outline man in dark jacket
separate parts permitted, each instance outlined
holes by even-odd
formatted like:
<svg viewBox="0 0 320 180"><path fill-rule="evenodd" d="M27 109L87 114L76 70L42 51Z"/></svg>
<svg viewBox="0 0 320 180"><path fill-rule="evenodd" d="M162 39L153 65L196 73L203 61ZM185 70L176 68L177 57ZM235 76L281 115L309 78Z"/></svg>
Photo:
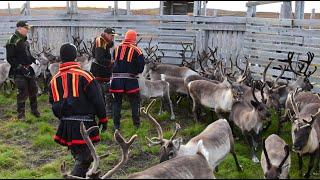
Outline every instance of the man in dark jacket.
<svg viewBox="0 0 320 180"><path fill-rule="evenodd" d="M115 62L113 68L112 80L110 90L110 92L114 93L113 116L115 130L120 128L121 109L122 103L122 95L127 93L131 105L133 122L135 127L138 128L140 127L140 122L139 113L140 105L139 86L137 76L138 74L143 72L145 63L144 62L144 57L141 49L136 46L136 40L137 34L134 30L129 30L125 36L125 40L121 43L115 48L114 57Z"/></svg>
<svg viewBox="0 0 320 180"><path fill-rule="evenodd" d="M110 28L106 28L103 33L99 36L95 38L95 43L93 51L93 53L95 60L92 64L90 71L93 74L100 84L105 95L106 107L106 112L108 117L112 117L112 104L113 98L111 93L109 93L110 79L112 71L112 65L110 49L114 46L114 36L118 34L116 34L114 29Z"/></svg>
<svg viewBox="0 0 320 180"><path fill-rule="evenodd" d="M79 63L74 61L77 55L76 47L72 44L63 44L60 50L60 56L62 63L60 64L58 73L53 77L50 83L51 90L49 92L49 100L52 105L52 109L54 114L60 121L56 135L54 136L54 140L58 143L69 148L75 160L75 164L71 173L71 175L84 177L93 160L88 147L82 137L80 131L80 124L82 121L87 129L93 126L96 126L95 116L99 117L99 126L104 125L106 126L108 120L106 116L104 100L100 86L98 82L90 72L87 72L81 69ZM99 130L92 132L89 136L93 143L100 141Z"/></svg>
<svg viewBox="0 0 320 180"><path fill-rule="evenodd" d="M37 109L37 87L35 79L35 74L30 64L35 63L35 58L31 55L30 50L30 46L27 40L27 34L30 27L26 21L19 21L16 26L17 26L15 33L11 36L7 42L6 46L7 54L7 59L11 66L9 76L13 77L18 90L17 99L17 105L18 119L23 120L25 119L25 103L29 95L31 110L32 114L36 116L36 117L40 117L40 113Z"/></svg>

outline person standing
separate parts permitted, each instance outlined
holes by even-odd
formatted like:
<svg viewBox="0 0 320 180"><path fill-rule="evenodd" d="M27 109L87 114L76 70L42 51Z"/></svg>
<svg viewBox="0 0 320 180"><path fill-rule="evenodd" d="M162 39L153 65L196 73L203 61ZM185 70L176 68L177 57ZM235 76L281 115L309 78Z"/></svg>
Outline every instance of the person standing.
<svg viewBox="0 0 320 180"><path fill-rule="evenodd" d="M93 74L100 84L105 96L106 108L106 112L108 117L112 117L112 106L113 98L111 93L109 93L110 81L111 74L112 72L112 65L110 49L114 46L114 36L116 36L115 30L111 28L106 28L103 33L99 36L95 38L95 42L93 50L93 56L95 60L92 64L90 71Z"/></svg>
<svg viewBox="0 0 320 180"><path fill-rule="evenodd" d="M37 87L35 77L35 73L31 66L32 63L36 63L35 58L31 55L30 50L30 46L27 40L27 35L29 31L30 27L26 21L19 21L16 25L17 28L15 32L9 39L6 44L7 60L11 66L9 75L14 78L14 81L18 90L17 99L17 104L18 120L25 120L25 103L29 95L31 110L32 114L37 117L40 117L40 114L38 110L37 99Z"/></svg>
<svg viewBox="0 0 320 180"><path fill-rule="evenodd" d="M121 110L122 104L122 98L124 94L128 95L131 106L133 123L136 128L140 128L140 120L139 116L140 102L139 86L137 76L138 74L143 72L145 63L143 54L140 48L136 46L136 41L137 35L136 31L132 30L128 30L125 35L125 39L115 48L114 53L114 61L110 92L114 94L113 113L114 129L120 129Z"/></svg>
<svg viewBox="0 0 320 180"><path fill-rule="evenodd" d="M88 170L93 160L89 149L81 135L80 128L80 124L82 121L87 129L93 126L96 126L95 115L99 118L98 126L106 128L108 120L106 114L102 91L98 82L90 72L82 70L79 62L74 62L77 56L77 52L76 47L72 44L68 43L61 46L60 51L60 57L62 62L59 66L59 71L52 79L50 82L49 101L52 105L52 110L54 114L60 121L56 134L54 137L55 142L61 145L66 146L70 149L74 159L75 159L75 163L71 175L85 177ZM97 130L92 132L89 136L92 142L95 143L100 141L99 130Z"/></svg>

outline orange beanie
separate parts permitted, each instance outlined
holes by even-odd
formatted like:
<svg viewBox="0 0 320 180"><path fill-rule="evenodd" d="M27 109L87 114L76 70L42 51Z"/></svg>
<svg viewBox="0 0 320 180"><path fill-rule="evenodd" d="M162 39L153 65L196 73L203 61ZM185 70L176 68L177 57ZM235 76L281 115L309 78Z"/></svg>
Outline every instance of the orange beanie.
<svg viewBox="0 0 320 180"><path fill-rule="evenodd" d="M135 42L136 40L137 35L136 31L132 30L128 30L125 35L125 41L128 42Z"/></svg>

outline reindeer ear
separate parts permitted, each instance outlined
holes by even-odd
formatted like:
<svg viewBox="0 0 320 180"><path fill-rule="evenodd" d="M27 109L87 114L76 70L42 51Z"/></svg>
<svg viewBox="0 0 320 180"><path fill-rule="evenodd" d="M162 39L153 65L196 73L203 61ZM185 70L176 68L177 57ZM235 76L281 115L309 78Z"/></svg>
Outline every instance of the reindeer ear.
<svg viewBox="0 0 320 180"><path fill-rule="evenodd" d="M180 145L183 143L183 139L180 137L172 141L173 145L175 148L175 149L179 150L180 149Z"/></svg>

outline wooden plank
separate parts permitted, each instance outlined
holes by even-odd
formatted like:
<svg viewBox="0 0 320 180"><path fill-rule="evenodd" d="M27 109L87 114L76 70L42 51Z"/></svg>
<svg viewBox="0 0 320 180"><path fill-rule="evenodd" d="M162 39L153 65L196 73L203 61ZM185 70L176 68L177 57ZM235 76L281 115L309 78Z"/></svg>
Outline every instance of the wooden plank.
<svg viewBox="0 0 320 180"><path fill-rule="evenodd" d="M291 36L277 35L271 34L253 33L246 33L246 35L244 37L245 39L250 40L257 40L263 42L282 42L291 43L302 44L304 40L304 38L303 37Z"/></svg>
<svg viewBox="0 0 320 180"><path fill-rule="evenodd" d="M269 26L292 26L292 20L284 19L267 18L261 18L253 17L249 17L251 18L247 18L247 23L250 24L258 25Z"/></svg>
<svg viewBox="0 0 320 180"><path fill-rule="evenodd" d="M310 51L311 52L315 53L315 56L319 56L320 54L320 49L318 48L307 47L290 45L280 44L262 43L252 42L244 41L244 46L247 48L256 48L262 50L279 51L292 52L292 51L296 53L305 53L305 54Z"/></svg>
<svg viewBox="0 0 320 180"><path fill-rule="evenodd" d="M265 27L253 26L247 25L246 27L248 32L260 33L271 34L281 35L300 36L314 36L319 37L320 35L320 30L312 29L311 30L307 29L290 28L276 27Z"/></svg>
<svg viewBox="0 0 320 180"><path fill-rule="evenodd" d="M246 7L256 6L259 5L270 4L282 2L283 1L253 1L246 3Z"/></svg>

